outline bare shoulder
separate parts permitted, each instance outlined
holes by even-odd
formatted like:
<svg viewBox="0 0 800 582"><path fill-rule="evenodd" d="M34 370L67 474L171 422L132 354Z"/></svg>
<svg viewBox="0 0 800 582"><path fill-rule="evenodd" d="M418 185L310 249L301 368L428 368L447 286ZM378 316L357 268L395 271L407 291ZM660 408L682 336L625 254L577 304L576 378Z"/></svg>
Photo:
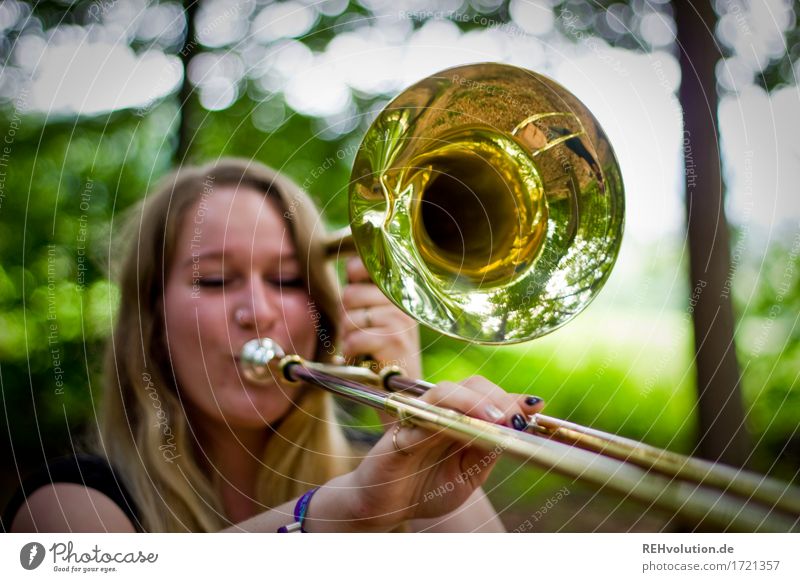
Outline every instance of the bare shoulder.
<svg viewBox="0 0 800 582"><path fill-rule="evenodd" d="M110 532L135 533L135 528L126 514L114 501L100 491L79 484L67 483L56 483L42 486L30 495L20 507L11 524L11 532L75 532Z"/></svg>

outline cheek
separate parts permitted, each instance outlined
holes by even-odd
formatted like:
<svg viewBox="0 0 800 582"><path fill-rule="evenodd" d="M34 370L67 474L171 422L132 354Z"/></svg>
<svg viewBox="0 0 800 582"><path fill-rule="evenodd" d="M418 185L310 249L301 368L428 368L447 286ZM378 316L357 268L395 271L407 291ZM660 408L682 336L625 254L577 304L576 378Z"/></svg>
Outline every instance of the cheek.
<svg viewBox="0 0 800 582"><path fill-rule="evenodd" d="M226 323L226 317L223 303L205 293L195 293L190 286L175 284L166 286L165 295L165 308L168 339L175 340L170 347L177 347L176 342L189 342L196 347L201 337L205 340L214 336L208 333L220 329L224 334Z"/></svg>
<svg viewBox="0 0 800 582"><path fill-rule="evenodd" d="M164 305L167 339L171 350L179 351L192 336L197 336L197 324L195 320L195 313L202 313L202 310L197 310L186 308L198 300L192 300L183 290L181 286L175 285L167 285L165 292L165 301Z"/></svg>
<svg viewBox="0 0 800 582"><path fill-rule="evenodd" d="M312 355L316 344L315 318L316 310L306 294L299 294L283 297L282 307L288 331L293 344L298 348L302 347L306 354Z"/></svg>
<svg viewBox="0 0 800 582"><path fill-rule="evenodd" d="M191 352L196 351L197 339L197 324L193 321L194 315L194 310L185 309L188 301L174 285L168 285L165 291L164 308L166 329L165 330L167 349L180 384L192 384L191 367L185 365L189 358Z"/></svg>
<svg viewBox="0 0 800 582"><path fill-rule="evenodd" d="M197 366L198 353L213 353L216 348L216 338L225 336L225 319L223 309L210 298L201 293L199 297L192 297L190 287L178 285L168 285L165 291L166 339L171 360L176 372L179 383L184 386L193 385L206 378L203 366Z"/></svg>

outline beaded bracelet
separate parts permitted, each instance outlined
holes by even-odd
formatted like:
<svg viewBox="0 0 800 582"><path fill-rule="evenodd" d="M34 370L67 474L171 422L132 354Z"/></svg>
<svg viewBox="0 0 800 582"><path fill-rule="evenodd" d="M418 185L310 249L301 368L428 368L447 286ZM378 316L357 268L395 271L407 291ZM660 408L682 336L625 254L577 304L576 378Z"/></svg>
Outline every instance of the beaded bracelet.
<svg viewBox="0 0 800 582"><path fill-rule="evenodd" d="M310 490L298 499L294 509L294 522L281 527L277 529L277 533L293 533L298 532L303 533L307 533L303 526L307 510L312 497L317 492L319 488L315 488Z"/></svg>

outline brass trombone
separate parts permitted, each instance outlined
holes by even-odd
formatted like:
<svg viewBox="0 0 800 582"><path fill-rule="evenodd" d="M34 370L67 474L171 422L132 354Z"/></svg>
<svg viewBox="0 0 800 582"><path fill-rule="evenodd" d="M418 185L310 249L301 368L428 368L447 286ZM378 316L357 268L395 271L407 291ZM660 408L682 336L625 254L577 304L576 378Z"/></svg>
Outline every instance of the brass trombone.
<svg viewBox="0 0 800 582"><path fill-rule="evenodd" d="M326 246L329 257L354 245L374 281L397 306L422 323L446 335L484 344L504 344L531 340L562 326L586 307L607 280L619 250L624 220L624 193L619 167L608 139L595 118L577 98L554 81L530 71L506 65L487 63L448 69L423 80L404 91L380 113L368 131L353 165L349 200L352 237L336 237ZM239 362L248 379L310 382L350 400L378 408L401 420L434 430L443 430L467 443L494 447L533 464L716 527L740 531L794 531L800 529L800 489L763 476L673 453L540 414L531 416L527 431L518 431L427 404L418 398L431 384L403 376L398 369L386 368L379 375L366 368L309 362L284 352L273 340L262 338L245 344Z"/></svg>
<svg viewBox="0 0 800 582"><path fill-rule="evenodd" d="M493 448L545 469L613 491L640 502L663 509L692 521L733 531L754 532L762 531L785 532L800 530L800 489L764 476L684 456L540 414L532 415L527 431L522 432L426 403L417 397L433 386L427 382L406 378L397 368L384 368L379 375L367 368L310 362L296 355L285 355L281 347L269 338L247 341L240 355L240 364L246 377L255 382L268 380L304 382L321 387L340 397L381 410L400 420L436 431L442 430L468 444Z"/></svg>

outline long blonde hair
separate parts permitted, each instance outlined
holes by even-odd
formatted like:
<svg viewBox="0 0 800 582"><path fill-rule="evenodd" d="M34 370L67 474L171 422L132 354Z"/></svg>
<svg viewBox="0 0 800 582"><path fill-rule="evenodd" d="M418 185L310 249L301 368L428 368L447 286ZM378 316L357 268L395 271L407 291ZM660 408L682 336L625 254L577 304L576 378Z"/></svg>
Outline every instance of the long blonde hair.
<svg viewBox="0 0 800 582"><path fill-rule="evenodd" d="M142 530L149 531L215 531L232 524L225 517L218 489L195 453L186 415L177 394L177 386L166 343L162 297L184 217L209 188L246 185L258 189L277 203L293 238L307 285L320 317L316 320L318 344L316 358L322 362L330 358L330 338L336 338L337 287L332 268L324 261L319 215L312 201L290 180L258 163L245 160L224 159L202 167L184 168L172 174L131 213L128 249L123 258L119 281L121 293L120 309L106 357L104 391L96 449L116 468L134 501ZM264 452L255 500L265 509L274 507L351 469L355 459L336 417L332 397L319 390L304 390L289 413L275 426Z"/></svg>

